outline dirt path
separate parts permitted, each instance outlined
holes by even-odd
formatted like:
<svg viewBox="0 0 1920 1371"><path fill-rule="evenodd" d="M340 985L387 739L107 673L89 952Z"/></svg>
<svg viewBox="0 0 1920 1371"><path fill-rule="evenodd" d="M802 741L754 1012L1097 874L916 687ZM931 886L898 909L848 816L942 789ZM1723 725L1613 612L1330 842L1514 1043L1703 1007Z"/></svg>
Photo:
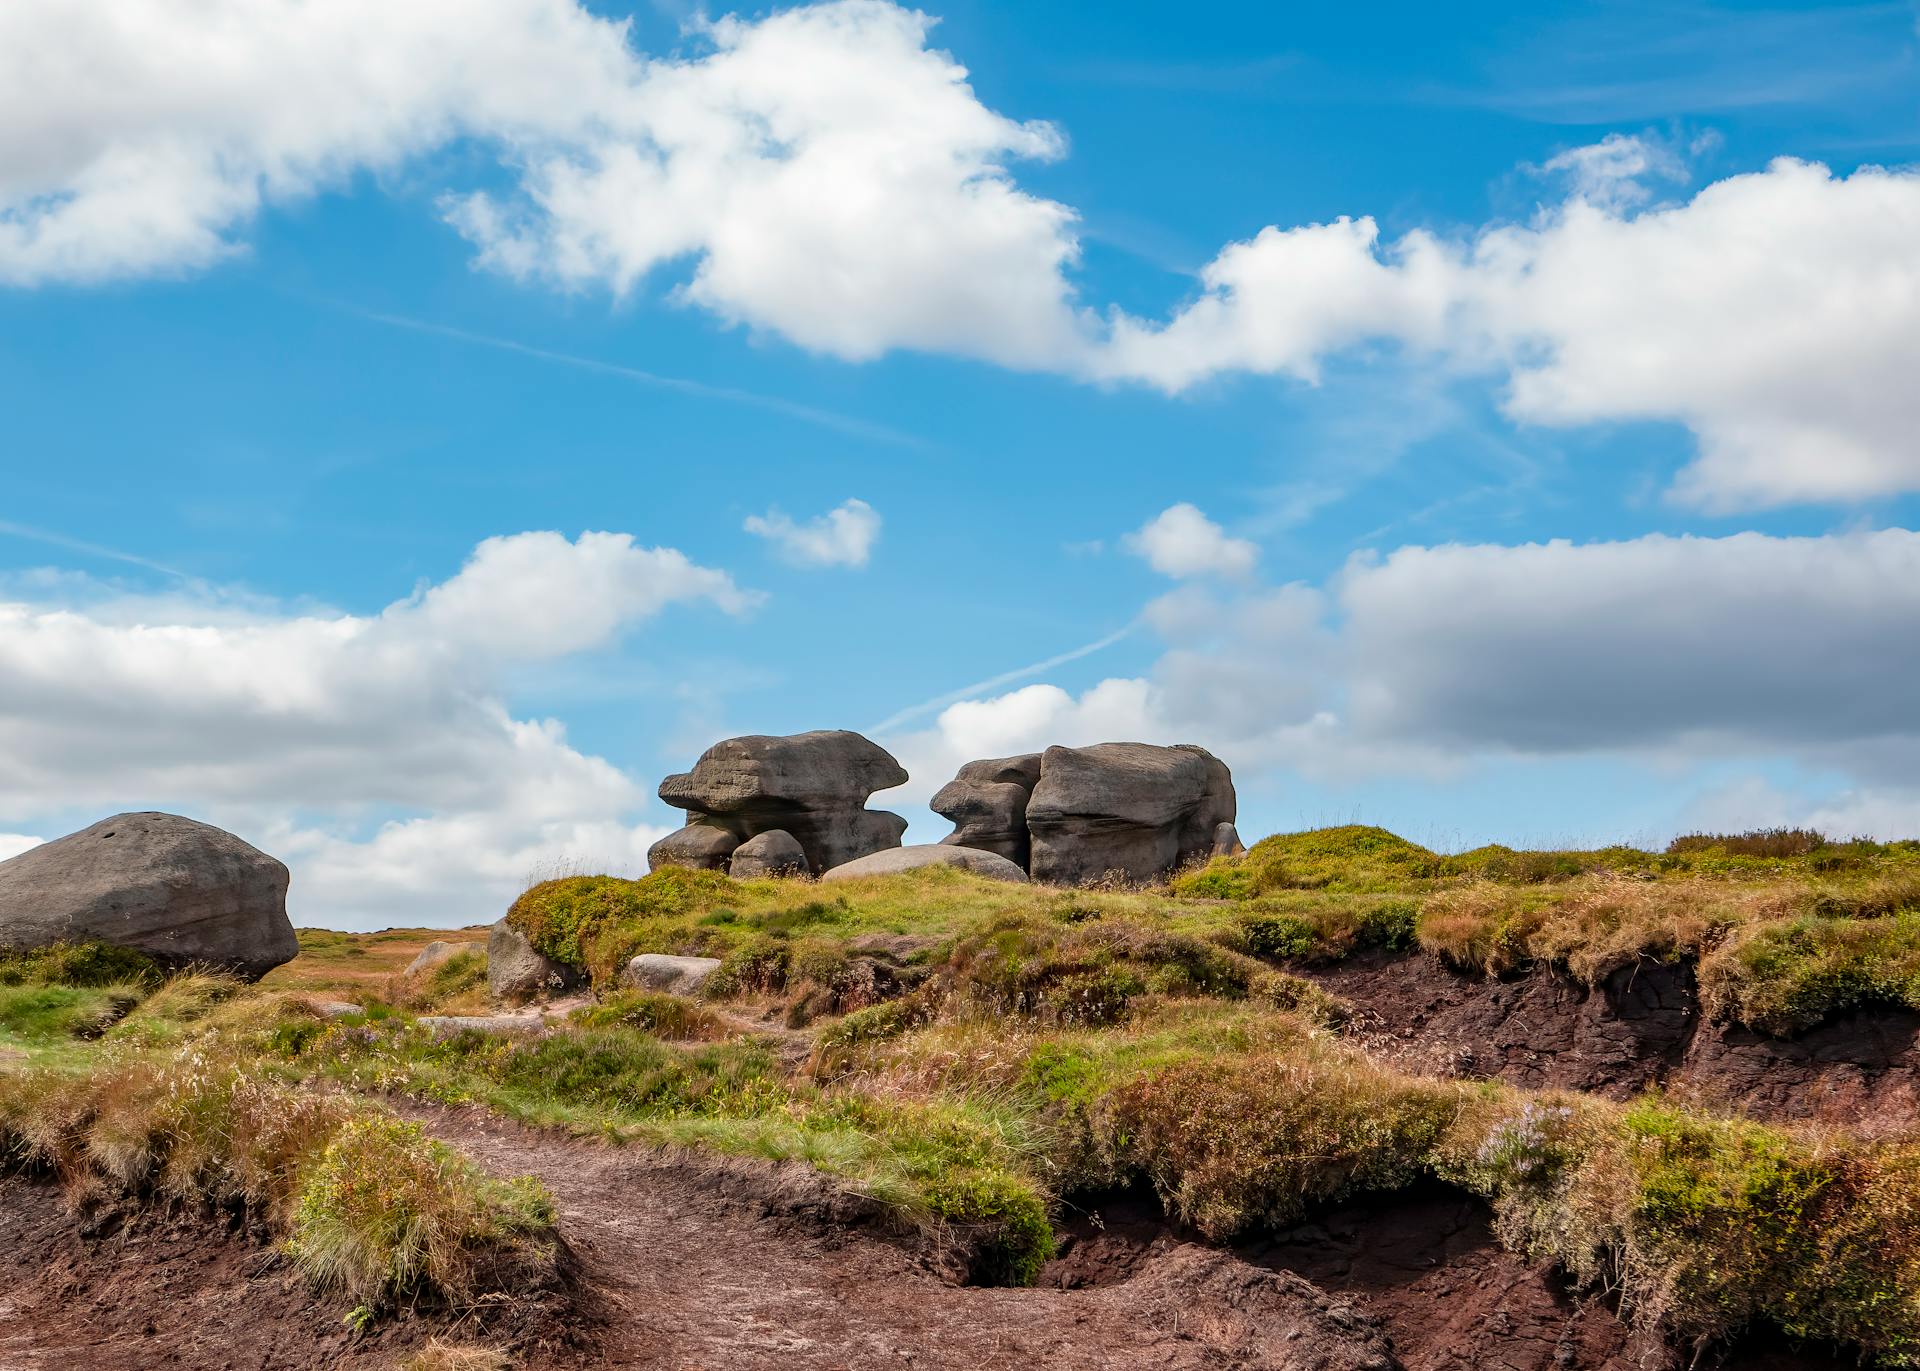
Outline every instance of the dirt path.
<svg viewBox="0 0 1920 1371"><path fill-rule="evenodd" d="M1288 1275L1261 1270L1224 1253L1181 1244L1122 1284L1091 1290L1000 1290L948 1285L906 1250L863 1228L860 1209L802 1167L773 1168L586 1145L475 1114L428 1115L432 1130L499 1174L532 1172L552 1186L584 1286L578 1311L585 1364L681 1371L850 1371L895 1367L976 1371L1002 1367L1099 1368L1360 1368L1383 1371L1394 1365L1377 1331L1351 1307ZM561 1352L532 1361L540 1367L584 1364L576 1352Z"/></svg>

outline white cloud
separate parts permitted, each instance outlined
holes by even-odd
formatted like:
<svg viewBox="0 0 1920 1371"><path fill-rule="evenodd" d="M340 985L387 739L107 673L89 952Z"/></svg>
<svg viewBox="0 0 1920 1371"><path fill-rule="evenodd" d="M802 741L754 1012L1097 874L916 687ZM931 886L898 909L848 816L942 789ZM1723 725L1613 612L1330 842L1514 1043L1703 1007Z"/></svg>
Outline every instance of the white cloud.
<svg viewBox="0 0 1920 1371"><path fill-rule="evenodd" d="M1671 148L1656 138L1614 134L1607 135L1599 143L1569 148L1544 162L1541 172L1566 176L1573 197L1614 210L1625 210L1646 203L1654 195L1646 180L1652 177L1671 182L1684 182L1689 174L1685 160Z"/></svg>
<svg viewBox="0 0 1920 1371"><path fill-rule="evenodd" d="M1635 155L1619 143L1560 159L1587 187L1531 225L1493 227L1460 244L1418 230L1383 246L1371 218L1262 233L1225 249L1202 274L1203 294L1162 326L1118 316L1102 371L1178 390L1225 371L1270 372L1312 379L1326 354L1374 341L1400 344L1462 368L1504 370L1510 381L1506 407L1515 418L1554 425L1660 419L1684 424L1700 438L1700 454L1675 483L1676 498L1716 512L1805 501L1847 501L1920 488L1920 450L1909 438L1920 418L1920 271L1920 175L1869 168L1836 178L1824 166L1781 159L1764 171L1712 183L1686 203L1627 213Z"/></svg>
<svg viewBox="0 0 1920 1371"><path fill-rule="evenodd" d="M865 567L882 525L881 516L865 501L850 498L832 510L800 525L775 508L763 516L749 516L742 525L746 532L770 541L784 559L803 567Z"/></svg>
<svg viewBox="0 0 1920 1371"><path fill-rule="evenodd" d="M1123 542L1127 550L1145 559L1156 572L1178 579L1209 575L1242 579L1252 574L1257 560L1257 549L1251 541L1228 537L1221 528L1192 504L1182 502L1169 507L1138 530L1125 536Z"/></svg>
<svg viewBox="0 0 1920 1371"><path fill-rule="evenodd" d="M30 835L7 833L0 833L0 861L17 855L39 845L44 839Z"/></svg>
<svg viewBox="0 0 1920 1371"><path fill-rule="evenodd" d="M901 347L960 352L1019 366L1050 367L1083 349L1085 327L1063 272L1078 256L1071 209L1017 189L1004 163L1060 156L1065 142L1049 124L1011 120L982 105L954 59L927 46L929 17L877 0L835 0L748 20L693 24L694 56L650 59L630 46L628 25L597 20L575 0L204 0L186 7L173 0L18 0L0 8L0 284L89 281L202 268L234 251L260 209L344 185L359 172L393 173L455 139L476 139L515 173L515 189L447 195L444 211L488 266L520 277L625 294L657 267L692 263L682 296L734 323L777 332L809 348L856 360Z"/></svg>
<svg viewBox="0 0 1920 1371"><path fill-rule="evenodd" d="M561 287L628 293L665 268L683 272L675 298L816 351L855 361L905 347L1176 391L1233 371L1315 379L1330 354L1387 347L1454 371L1505 379L1512 418L1549 425L1658 421L1685 425L1700 449L1672 494L1706 511L1866 499L1920 488L1920 387L1920 173L1866 168L1842 176L1790 159L1706 186L1684 204L1653 204L1655 187L1682 174L1677 152L1655 139L1613 136L1545 163L1571 190L1532 220L1450 237L1419 229L1385 242L1371 217L1268 229L1223 249L1201 273L1198 297L1160 323L1083 308L1070 276L1080 254L1073 209L1020 189L1010 167L1063 154L1059 131L987 108L955 58L929 45L932 19L880 0L842 0L692 26L686 55L650 58L633 48L627 26L596 19L575 0L198 0L18 0L0 7L0 284L95 280L200 268L235 250L261 207L406 169L453 140L470 140L506 166L503 189L446 193L443 210L488 267Z"/></svg>
<svg viewBox="0 0 1920 1371"><path fill-rule="evenodd" d="M579 134L622 105L633 68L622 26L596 20L571 0L330 0L322 5L290 0L101 0L76 6L61 0L16 0L0 10L0 282L89 281L202 267L235 250L236 233L267 203L290 201L345 182L358 171L386 172L456 136L475 135L523 147Z"/></svg>
<svg viewBox="0 0 1920 1371"><path fill-rule="evenodd" d="M1010 120L979 103L955 59L926 45L930 18L877 0L839 0L771 15L757 24L726 18L703 30L712 51L693 60L652 62L636 77L624 106L598 133L564 149L526 158L524 194L504 201L480 194L455 201L449 216L480 248L483 262L519 277L625 292L665 262L698 259L683 296L734 323L772 330L809 348L858 361L898 347L957 352L1016 366L1054 368L1084 351L1086 334L1063 271L1079 256L1071 209L1019 191L1005 170L1007 160L1057 158L1065 142L1050 125Z"/></svg>
<svg viewBox="0 0 1920 1371"><path fill-rule="evenodd" d="M1854 791L1768 820L1819 822L1831 831L1909 834L1920 737L1910 684L1920 673L1920 534L1898 529L1814 538L1642 538L1614 543L1415 547L1352 562L1322 590L1297 584L1222 597L1187 586L1149 605L1142 617L1167 643L1147 676L1106 680L1079 697L1048 684L948 706L928 729L888 739L900 754L933 769L914 783L928 793L966 760L1045 746L1121 738L1205 744L1247 776L1283 771L1341 784L1381 775L1440 780L1494 759L1603 755L1674 766L1766 756L1853 778Z"/></svg>
<svg viewBox="0 0 1920 1371"><path fill-rule="evenodd" d="M510 893L506 869L534 853L621 856L640 839L628 817L647 803L647 789L605 760L575 750L557 720L514 718L499 692L503 672L604 645L672 603L705 603L736 613L755 602L723 573L694 565L674 550L636 547L629 535L529 533L483 541L459 573L369 617L330 611L279 613L185 600L106 600L97 605L0 600L0 817L14 818L184 805L287 840L297 915L308 919L427 918L415 895L429 870L448 874L452 892ZM421 852L437 834L451 845L430 861ZM362 825L398 815L363 842ZM330 903L329 890L352 895L353 904ZM484 833L486 850L463 843Z"/></svg>

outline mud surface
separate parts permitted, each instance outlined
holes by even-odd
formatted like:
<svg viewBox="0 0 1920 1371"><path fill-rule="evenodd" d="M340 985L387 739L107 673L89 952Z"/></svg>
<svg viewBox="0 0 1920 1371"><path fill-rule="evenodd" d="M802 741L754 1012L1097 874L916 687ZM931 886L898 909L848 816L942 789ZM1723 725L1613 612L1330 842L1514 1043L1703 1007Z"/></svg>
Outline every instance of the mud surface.
<svg viewBox="0 0 1920 1371"><path fill-rule="evenodd" d="M1321 985L1353 1002L1362 1012L1351 1032L1367 1049L1401 1068L1432 1075L1501 1079L1532 1088L1568 1088L1624 1099L1653 1085L1766 1120L1823 1120L1872 1133L1920 1125L1920 1014L1884 1008L1850 1012L1791 1041L1771 1038L1737 1025L1704 1022L1690 965L1647 961L1619 970L1592 989L1543 967L1506 982L1455 973L1430 956L1375 954L1308 971Z"/></svg>
<svg viewBox="0 0 1920 1371"><path fill-rule="evenodd" d="M1372 1319L1387 1333L1395 1360L1409 1371L1817 1371L1858 1366L1823 1349L1786 1346L1777 1337L1759 1345L1706 1349L1697 1357L1648 1337L1634 1338L1605 1299L1575 1294L1550 1267L1528 1263L1499 1246L1483 1204L1436 1184L1346 1205L1293 1229L1235 1250L1245 1263L1297 1276L1335 1297L1349 1298L1356 1314ZM1043 1283L1071 1288L1122 1283L1182 1240L1151 1202L1133 1193L1092 1198L1068 1219L1063 1254L1043 1272Z"/></svg>
<svg viewBox="0 0 1920 1371"><path fill-rule="evenodd" d="M877 1230L871 1210L803 1169L615 1150L468 1114L420 1114L442 1136L497 1173L538 1173L554 1190L571 1253L568 1283L547 1304L486 1323L427 1313L389 1321L375 1339L354 1340L341 1322L341 1304L316 1299L271 1251L195 1216L143 1220L85 1237L51 1186L11 1180L0 1194L0 1238L7 1292L0 1296L0 1367L7 1371L145 1368L297 1368L390 1366L430 1333L512 1347L528 1368L672 1368L676 1371L849 1371L897 1367L975 1371L1003 1367L1281 1371L1392 1371L1382 1332L1349 1298L1328 1295L1303 1278L1190 1243L1166 1243L1119 1282L1088 1290L968 1288L942 1278L938 1260Z"/></svg>

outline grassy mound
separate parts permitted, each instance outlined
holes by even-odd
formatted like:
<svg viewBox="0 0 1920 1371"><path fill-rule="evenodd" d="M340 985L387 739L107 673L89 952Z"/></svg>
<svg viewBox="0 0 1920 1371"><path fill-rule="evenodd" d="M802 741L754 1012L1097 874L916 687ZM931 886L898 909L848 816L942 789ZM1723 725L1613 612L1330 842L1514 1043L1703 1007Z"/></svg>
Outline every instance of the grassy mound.
<svg viewBox="0 0 1920 1371"><path fill-rule="evenodd" d="M420 1130L363 1103L296 1090L264 1076L238 1053L202 1044L168 1057L136 1056L83 1074L55 1071L0 1072L0 1156L6 1164L57 1174L81 1197L119 1192L244 1206L285 1237L291 1257L317 1282L371 1307L423 1292L461 1300L477 1294L483 1273L498 1273L506 1256L521 1280L552 1263L552 1205L536 1182L495 1182Z"/></svg>

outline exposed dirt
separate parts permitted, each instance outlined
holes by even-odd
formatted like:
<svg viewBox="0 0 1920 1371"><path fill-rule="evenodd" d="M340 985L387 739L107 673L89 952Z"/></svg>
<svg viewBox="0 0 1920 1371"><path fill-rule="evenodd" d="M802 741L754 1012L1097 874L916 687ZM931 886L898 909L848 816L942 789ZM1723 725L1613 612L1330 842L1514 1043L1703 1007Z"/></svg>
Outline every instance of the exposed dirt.
<svg viewBox="0 0 1920 1371"><path fill-rule="evenodd" d="M1506 982L1459 974L1426 955L1388 956L1371 954L1307 972L1320 984L1354 1002L1363 1011L1353 1031L1367 1049L1404 1068L1427 1074L1502 1079L1530 1087L1560 1087L1624 1098L1655 1084L1766 1119L1828 1119L1871 1132L1920 1125L1920 1016L1904 1010L1875 1009L1852 1012L1788 1042L1741 1027L1702 1020L1691 966L1646 960L1615 972L1593 989L1543 967Z"/></svg>
<svg viewBox="0 0 1920 1371"><path fill-rule="evenodd" d="M569 1280L544 1303L453 1330L462 1339L512 1345L533 1371L591 1366L699 1371L851 1371L889 1367L978 1371L997 1367L1281 1371L1390 1371L1396 1365L1378 1328L1345 1297L1330 1296L1299 1277L1191 1243L1170 1243L1138 1263L1129 1280L1089 1290L969 1288L941 1279L936 1261L879 1231L876 1207L843 1193L806 1169L605 1148L471 1114L418 1115L490 1170L540 1174L554 1190L571 1251ZM296 1368L388 1366L431 1333L449 1331L448 1314L390 1320L375 1338L354 1340L341 1323L339 1303L314 1299L271 1250L220 1232L203 1216L145 1218L84 1237L52 1187L12 1179L0 1193L0 1249L5 1251L6 1294L0 1296L0 1370L9 1371L146 1368Z"/></svg>
<svg viewBox="0 0 1920 1371"><path fill-rule="evenodd" d="M1304 1225L1238 1249L1235 1254L1250 1264L1301 1276L1329 1294L1350 1296L1357 1312L1375 1319L1387 1331L1395 1358L1410 1371L1680 1371L1685 1366L1711 1371L1836 1371L1848 1364L1821 1350L1772 1345L1710 1349L1698 1358L1627 1330L1604 1299L1574 1294L1550 1267L1528 1263L1501 1248L1491 1230L1486 1208L1471 1198L1436 1185L1344 1205ZM1069 1219L1063 1254L1044 1271L1042 1283L1073 1288L1121 1283L1182 1241L1153 1204L1132 1193L1094 1199Z"/></svg>
<svg viewBox="0 0 1920 1371"><path fill-rule="evenodd" d="M476 1310L427 1312L381 1322L371 1336L355 1337L343 1321L345 1302L317 1296L283 1258L216 1214L124 1208L75 1217L54 1184L0 1177L0 1371L144 1371L148 1368L248 1368L387 1367L434 1333L528 1344L565 1339L564 1292Z"/></svg>

